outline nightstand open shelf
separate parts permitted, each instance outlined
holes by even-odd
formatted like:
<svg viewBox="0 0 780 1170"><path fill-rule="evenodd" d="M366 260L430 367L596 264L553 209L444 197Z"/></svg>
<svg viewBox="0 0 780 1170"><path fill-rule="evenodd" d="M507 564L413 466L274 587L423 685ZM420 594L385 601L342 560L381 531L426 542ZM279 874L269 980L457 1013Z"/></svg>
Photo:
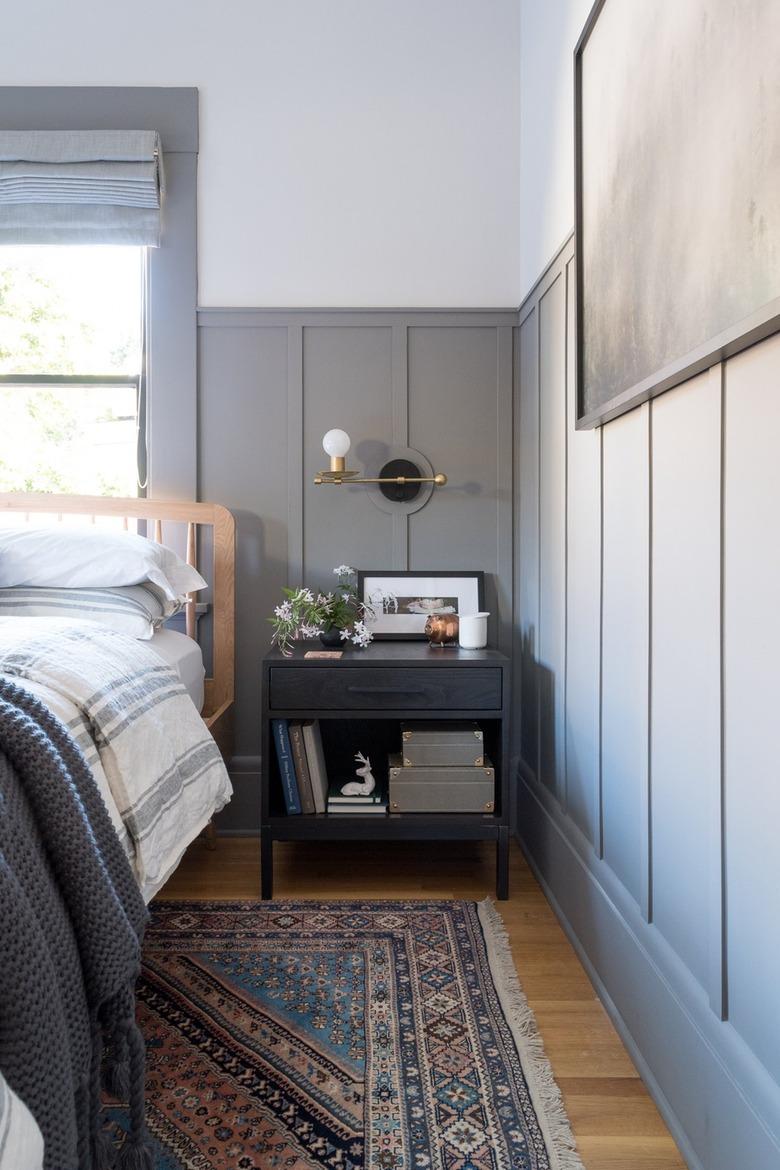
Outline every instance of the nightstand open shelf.
<svg viewBox="0 0 780 1170"><path fill-rule="evenodd" d="M273 897L273 843L277 840L487 840L497 842L497 898L508 897L509 792L508 781L510 662L495 650L430 649L425 642L378 643L364 651L348 650L340 660L306 660L303 654L317 644L298 644L289 659L274 651L263 662L261 825L261 897ZM387 755L400 747L400 723L417 720L476 720L484 732L486 753L496 770L495 812L487 813L389 813L385 816L345 814L286 815L271 729L271 719L319 719L327 762L348 779L352 775L348 762L358 747L371 756L378 781L386 785Z"/></svg>

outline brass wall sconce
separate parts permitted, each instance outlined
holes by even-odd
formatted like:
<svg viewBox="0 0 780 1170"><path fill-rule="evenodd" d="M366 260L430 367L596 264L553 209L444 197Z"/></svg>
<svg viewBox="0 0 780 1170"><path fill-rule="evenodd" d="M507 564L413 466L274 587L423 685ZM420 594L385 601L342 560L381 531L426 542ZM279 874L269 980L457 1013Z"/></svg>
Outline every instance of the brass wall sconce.
<svg viewBox="0 0 780 1170"><path fill-rule="evenodd" d="M385 463L376 477L366 477L346 468L346 457L351 445L350 435L340 429L332 429L326 433L323 439L323 449L330 458L330 470L318 472L314 480L314 484L359 484L378 485L381 492L388 500L399 503L411 501L418 495L421 485L444 486L447 482L447 476L442 473L427 476L421 474L421 470L412 460L396 458Z"/></svg>

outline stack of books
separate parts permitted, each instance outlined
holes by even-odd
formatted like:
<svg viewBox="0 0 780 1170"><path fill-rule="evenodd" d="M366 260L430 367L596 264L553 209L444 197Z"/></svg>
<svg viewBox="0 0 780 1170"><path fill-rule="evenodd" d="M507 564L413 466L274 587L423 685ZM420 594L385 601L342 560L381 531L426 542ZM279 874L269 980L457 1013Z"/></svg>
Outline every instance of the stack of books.
<svg viewBox="0 0 780 1170"><path fill-rule="evenodd" d="M298 720L273 719L272 728L287 815L310 815L319 813L348 814L385 814L388 808L387 799L378 788L368 795L344 796L340 790L348 781L344 779L329 785L319 721L315 720L302 721Z"/></svg>
<svg viewBox="0 0 780 1170"><path fill-rule="evenodd" d="M274 738L287 815L325 813L328 796L328 780L319 724L317 720L301 721L274 719L272 723Z"/></svg>
<svg viewBox="0 0 780 1170"><path fill-rule="evenodd" d="M378 788L368 795L345 795L340 791L346 782L342 781L331 786L328 793L327 806L328 813L337 814L367 815L371 814L380 815L387 813L387 799Z"/></svg>

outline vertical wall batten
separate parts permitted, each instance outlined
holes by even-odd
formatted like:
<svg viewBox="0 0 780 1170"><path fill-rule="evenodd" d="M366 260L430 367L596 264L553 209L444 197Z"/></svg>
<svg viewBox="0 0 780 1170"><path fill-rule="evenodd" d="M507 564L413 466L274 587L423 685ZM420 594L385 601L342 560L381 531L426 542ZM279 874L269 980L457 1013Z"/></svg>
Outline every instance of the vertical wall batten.
<svg viewBox="0 0 780 1170"><path fill-rule="evenodd" d="M537 312L535 307L522 321L518 329L519 345L518 433L516 442L519 453L516 487L518 494L517 506L516 589L516 619L519 637L519 669L520 681L518 714L520 725L518 740L522 759L534 776L538 775L539 696L536 660L538 653L539 576L538 429L538 375Z"/></svg>
<svg viewBox="0 0 780 1170"><path fill-rule="evenodd" d="M569 412L570 372L575 361L573 329L569 319L570 297L573 285L573 264L564 265L563 275L564 289L563 297L564 341L563 382L560 408L563 440L563 571L562 624L563 670L561 719L563 752L561 786L561 797L563 810L568 812L570 808L569 761L569 725L567 710L569 655L568 651L569 643L569 480Z"/></svg>
<svg viewBox="0 0 780 1170"><path fill-rule="evenodd" d="M724 603L725 533L725 502L726 480L725 453L726 425L726 404L725 397L726 363L719 363L708 372L712 395L717 398L719 410L719 443L718 542L719 546L718 569L718 745L718 771L717 782L709 802L710 816L710 852L708 874L710 880L708 972L709 996L712 1009L721 1020L728 1019L727 917L725 872L726 858L726 844L724 810L725 778Z"/></svg>
<svg viewBox="0 0 780 1170"><path fill-rule="evenodd" d="M405 324L397 323L392 326L392 387L393 441L397 446L406 447L409 443L409 381L408 358L408 328ZM406 570L409 566L409 525L407 513L395 512L392 518L392 568L396 570Z"/></svg>
<svg viewBox="0 0 780 1170"><path fill-rule="evenodd" d="M304 573L304 525L303 450L298 438L303 432L303 327L292 323L287 329L288 350L287 365L287 434L288 552L289 586L295 587L303 583Z"/></svg>
<svg viewBox="0 0 780 1170"><path fill-rule="evenodd" d="M652 722L653 714L653 597L654 571L653 538L653 513L654 509L653 486L653 439L654 401L650 400L647 405L648 417L648 552L647 556L648 576L647 609L647 697L646 790L642 808L641 836L647 842L643 857L642 881L640 904L647 923L653 923L653 818L652 814L653 794Z"/></svg>
<svg viewBox="0 0 780 1170"><path fill-rule="evenodd" d="M604 707L603 696L603 671L604 649L603 637L604 625L604 428L598 428L599 442L599 622L598 626L599 636L598 663L598 837L596 849L597 855L601 861L604 857L604 803L603 780L603 711Z"/></svg>
<svg viewBox="0 0 780 1170"><path fill-rule="evenodd" d="M514 553L513 495L514 481L513 452L513 413L514 331L511 326L501 326L496 331L497 361L497 430L495 438L497 457L497 494L496 537L497 559L496 594L498 605L499 648L505 653L511 653L512 635Z"/></svg>
<svg viewBox="0 0 780 1170"><path fill-rule="evenodd" d="M537 667L540 693L540 745L539 778L562 801L565 792L564 769L566 739L564 709L565 679L565 574L566 541L565 536L566 510L566 381L565 348L560 345L561 335L565 336L566 292L565 279L562 273L546 289L538 304L539 375L539 630Z"/></svg>
<svg viewBox="0 0 780 1170"><path fill-rule="evenodd" d="M601 519L600 459L601 431L575 431L574 294L573 261L566 264L566 411L565 632L564 708L565 716L565 807L570 817L594 847L599 848L599 693L601 553L600 529Z"/></svg>

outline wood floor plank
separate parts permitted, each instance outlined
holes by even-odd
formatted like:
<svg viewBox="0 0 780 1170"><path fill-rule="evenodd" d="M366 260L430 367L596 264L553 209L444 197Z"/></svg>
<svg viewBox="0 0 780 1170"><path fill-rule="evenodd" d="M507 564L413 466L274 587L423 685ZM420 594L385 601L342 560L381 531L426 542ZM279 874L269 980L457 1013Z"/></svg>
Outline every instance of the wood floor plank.
<svg viewBox="0 0 780 1170"><path fill-rule="evenodd" d="M510 864L510 901L497 904L507 929L515 963L563 1095L585 1170L685 1170L685 1163L591 985L584 970L518 848L513 845ZM481 898L494 895L495 866L492 848L481 843L442 843L421 849L416 843L350 845L348 862L339 843L289 844L275 847L275 897L280 898ZM256 838L219 838L216 851L207 850L203 841L195 842L159 896L166 899L256 899L259 895L259 844Z"/></svg>

